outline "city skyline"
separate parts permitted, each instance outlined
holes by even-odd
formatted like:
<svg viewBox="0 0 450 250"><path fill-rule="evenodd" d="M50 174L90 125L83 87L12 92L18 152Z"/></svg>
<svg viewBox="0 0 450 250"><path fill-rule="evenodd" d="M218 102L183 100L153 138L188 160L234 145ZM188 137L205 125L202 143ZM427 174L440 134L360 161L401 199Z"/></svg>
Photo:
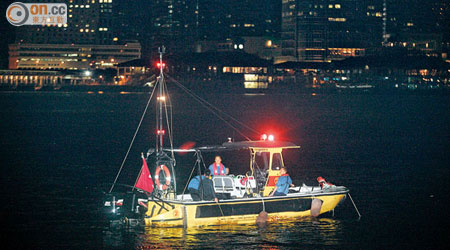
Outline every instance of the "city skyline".
<svg viewBox="0 0 450 250"><path fill-rule="evenodd" d="M6 68L7 45L14 43L51 44L67 43L100 45L124 44L125 41L136 40L141 43L143 56L148 58L163 43L172 53L224 49L235 49L252 37L262 37L261 41L252 40L249 44L254 47L254 43L269 42L275 46L266 58L278 56L286 61L328 61L350 56L364 56L369 49L385 46L397 46L409 48L440 57L449 50L448 18L449 4L441 0L437 0L424 4L417 0L402 1L380 0L368 0L364 1L346 0L297 1L293 0L235 1L202 0L188 1L170 0L136 1L131 3L115 0L66 0L70 11L68 24L62 27L25 26L17 28L2 20L2 33L13 35L2 38L1 48L2 66ZM6 10L9 2L2 2L2 9Z"/></svg>

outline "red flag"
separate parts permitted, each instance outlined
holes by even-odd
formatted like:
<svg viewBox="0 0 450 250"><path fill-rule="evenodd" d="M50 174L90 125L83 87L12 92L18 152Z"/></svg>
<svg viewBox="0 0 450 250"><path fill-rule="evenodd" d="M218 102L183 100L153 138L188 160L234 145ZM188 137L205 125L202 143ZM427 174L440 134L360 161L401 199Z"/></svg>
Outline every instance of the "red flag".
<svg viewBox="0 0 450 250"><path fill-rule="evenodd" d="M153 181L150 174L147 163L144 157L143 160L143 164L139 178L136 184L136 187L145 191L152 193L154 185Z"/></svg>

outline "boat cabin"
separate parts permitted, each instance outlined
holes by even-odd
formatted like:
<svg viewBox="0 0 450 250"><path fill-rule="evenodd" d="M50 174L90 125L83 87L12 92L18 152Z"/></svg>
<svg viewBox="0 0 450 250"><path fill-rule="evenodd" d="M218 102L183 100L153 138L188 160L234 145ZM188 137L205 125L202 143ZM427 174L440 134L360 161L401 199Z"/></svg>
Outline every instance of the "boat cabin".
<svg viewBox="0 0 450 250"><path fill-rule="evenodd" d="M215 191L216 193L229 198L235 198L252 197L256 195L267 196L272 192L280 175L280 169L285 166L282 153L284 149L296 149L301 147L289 142L284 142L266 141L261 141L227 142L216 150L231 150L248 149L250 152L250 171L245 175L214 176L213 180Z"/></svg>

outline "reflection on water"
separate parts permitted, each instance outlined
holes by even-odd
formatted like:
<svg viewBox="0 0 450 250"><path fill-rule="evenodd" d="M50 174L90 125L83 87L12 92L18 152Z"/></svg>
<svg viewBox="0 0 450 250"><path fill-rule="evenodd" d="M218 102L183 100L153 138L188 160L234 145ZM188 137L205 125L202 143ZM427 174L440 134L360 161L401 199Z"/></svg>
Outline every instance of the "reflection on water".
<svg viewBox="0 0 450 250"><path fill-rule="evenodd" d="M133 246L138 249L169 249L190 248L194 249L203 248L241 248L243 247L253 249L282 249L287 247L319 245L323 245L335 246L342 242L342 225L340 221L328 218L304 218L294 222L278 223L269 224L261 228L256 225L245 225L215 226L192 228L162 228L148 227L144 229L128 231L110 231L106 230L104 233L104 241L105 247L116 248L127 246Z"/></svg>

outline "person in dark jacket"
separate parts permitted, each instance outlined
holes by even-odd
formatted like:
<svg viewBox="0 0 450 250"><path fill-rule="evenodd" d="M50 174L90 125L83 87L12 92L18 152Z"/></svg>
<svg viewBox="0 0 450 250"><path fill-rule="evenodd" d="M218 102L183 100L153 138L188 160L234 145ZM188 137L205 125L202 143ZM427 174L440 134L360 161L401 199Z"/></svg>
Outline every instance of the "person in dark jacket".
<svg viewBox="0 0 450 250"><path fill-rule="evenodd" d="M199 201L201 200L200 187L201 184L205 178L203 175L199 175L192 178L188 185L188 189L193 200L194 201Z"/></svg>
<svg viewBox="0 0 450 250"><path fill-rule="evenodd" d="M201 188L203 196L203 200L214 200L214 201L218 202L218 199L215 192L214 187L213 181L211 179L211 173L209 169L208 168L205 172L205 178L202 182Z"/></svg>
<svg viewBox="0 0 450 250"><path fill-rule="evenodd" d="M212 180L211 179L210 172L207 168L204 175L194 176L196 177L192 178L188 185L188 189L190 193L192 198L194 201L209 200L214 200L217 202L218 200L215 193Z"/></svg>

